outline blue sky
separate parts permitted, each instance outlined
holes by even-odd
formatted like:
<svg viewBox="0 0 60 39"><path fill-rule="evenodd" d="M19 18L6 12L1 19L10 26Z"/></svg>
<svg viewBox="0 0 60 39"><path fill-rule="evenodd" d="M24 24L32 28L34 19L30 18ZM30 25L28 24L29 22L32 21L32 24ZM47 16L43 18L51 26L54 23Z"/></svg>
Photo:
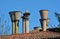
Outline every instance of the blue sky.
<svg viewBox="0 0 60 39"><path fill-rule="evenodd" d="M11 33L11 21L9 16L9 12L12 11L21 11L22 12L22 16L23 14L25 11L25 10L29 10L29 11L31 15L29 16L30 24L30 30L32 30L34 28L32 27L41 26L39 21L40 17L39 10L43 10L44 9L49 10L49 13L48 18L50 18L50 22L48 27L51 27L52 24L52 27L55 27L58 25L58 22L56 18L54 13L56 12L60 13L60 0L0 0L0 14L2 21L3 25L4 24L4 29L7 29L5 27L8 26L6 27L10 27L10 32L8 33ZM22 18L20 18L19 29L19 33L23 32L22 31ZM6 21L5 20L8 22L4 23ZM56 26L54 26L54 25L55 25Z"/></svg>

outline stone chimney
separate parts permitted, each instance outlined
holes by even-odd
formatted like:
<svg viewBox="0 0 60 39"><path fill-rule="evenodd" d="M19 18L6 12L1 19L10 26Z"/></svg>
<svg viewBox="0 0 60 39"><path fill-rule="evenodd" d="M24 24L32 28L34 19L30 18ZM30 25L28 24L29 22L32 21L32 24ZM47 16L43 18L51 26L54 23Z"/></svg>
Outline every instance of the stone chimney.
<svg viewBox="0 0 60 39"><path fill-rule="evenodd" d="M41 20L40 18L41 26L43 31L46 31L47 27L47 22L48 14L48 10L40 10L39 13L40 11Z"/></svg>
<svg viewBox="0 0 60 39"><path fill-rule="evenodd" d="M30 14L28 11L29 10L26 10L22 17L22 33L29 33L29 19L28 18Z"/></svg>
<svg viewBox="0 0 60 39"><path fill-rule="evenodd" d="M21 12L19 11L13 11L9 12L9 13L12 23L12 34L17 34L18 33L19 21L19 20L21 16Z"/></svg>

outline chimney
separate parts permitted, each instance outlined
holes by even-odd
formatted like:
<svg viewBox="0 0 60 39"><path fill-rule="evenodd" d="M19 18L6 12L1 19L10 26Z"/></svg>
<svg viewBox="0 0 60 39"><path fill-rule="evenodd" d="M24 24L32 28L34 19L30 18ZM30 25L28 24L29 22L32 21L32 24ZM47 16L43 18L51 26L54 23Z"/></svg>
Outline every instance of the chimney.
<svg viewBox="0 0 60 39"><path fill-rule="evenodd" d="M48 14L48 10L40 10L40 14L41 18L40 20L42 29L44 31L46 31L47 27L47 20Z"/></svg>
<svg viewBox="0 0 60 39"><path fill-rule="evenodd" d="M9 12L9 13L12 23L12 34L17 34L18 33L19 21L21 14L21 12L19 11L13 11Z"/></svg>
<svg viewBox="0 0 60 39"><path fill-rule="evenodd" d="M27 9L23 15L25 16L22 16L22 20L23 18L22 23L22 33L29 33L29 19L28 18L30 14L28 11Z"/></svg>

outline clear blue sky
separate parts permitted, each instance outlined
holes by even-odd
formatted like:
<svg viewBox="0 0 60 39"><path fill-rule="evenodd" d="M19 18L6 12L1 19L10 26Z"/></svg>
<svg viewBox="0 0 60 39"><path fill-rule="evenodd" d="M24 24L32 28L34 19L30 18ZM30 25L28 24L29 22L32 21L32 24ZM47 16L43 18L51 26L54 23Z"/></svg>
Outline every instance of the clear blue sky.
<svg viewBox="0 0 60 39"><path fill-rule="evenodd" d="M50 25L53 25L52 27L54 27L58 25L58 22L56 18L54 13L57 12L60 13L60 0L0 0L0 15L2 19L2 23L4 23L4 29L7 29L5 28L7 26L10 27L10 33L11 33L11 20L10 20L9 13L10 11L21 11L22 12L22 16L25 11L25 10L29 10L29 11L31 15L30 15L29 20L30 20L30 30L32 30L33 29L33 27L36 27L36 26L41 26L39 20L40 18L39 10L43 10L43 9L49 10L49 14L48 17L50 18L50 23L49 23L50 25L48 27L51 27ZM22 32L22 18L20 18L20 23L19 23L19 33L21 33ZM4 23L5 20L7 20L7 22L6 23ZM54 25L56 25L54 26Z"/></svg>

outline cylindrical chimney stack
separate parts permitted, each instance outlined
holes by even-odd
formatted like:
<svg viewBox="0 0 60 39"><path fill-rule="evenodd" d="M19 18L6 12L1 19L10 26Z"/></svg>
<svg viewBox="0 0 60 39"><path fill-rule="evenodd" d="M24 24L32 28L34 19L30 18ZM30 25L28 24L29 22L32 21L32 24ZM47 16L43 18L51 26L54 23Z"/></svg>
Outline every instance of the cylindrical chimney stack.
<svg viewBox="0 0 60 39"><path fill-rule="evenodd" d="M18 33L19 21L21 14L21 12L19 11L13 11L9 12L12 23L12 34L17 34Z"/></svg>
<svg viewBox="0 0 60 39"><path fill-rule="evenodd" d="M23 23L22 26L22 33L29 33L29 19L28 18L30 14L28 11L27 9L23 15L25 16L22 16L22 20L23 18L22 23Z"/></svg>
<svg viewBox="0 0 60 39"><path fill-rule="evenodd" d="M46 31L47 27L47 20L48 14L48 10L40 10L40 14L41 18L40 20L43 31Z"/></svg>

